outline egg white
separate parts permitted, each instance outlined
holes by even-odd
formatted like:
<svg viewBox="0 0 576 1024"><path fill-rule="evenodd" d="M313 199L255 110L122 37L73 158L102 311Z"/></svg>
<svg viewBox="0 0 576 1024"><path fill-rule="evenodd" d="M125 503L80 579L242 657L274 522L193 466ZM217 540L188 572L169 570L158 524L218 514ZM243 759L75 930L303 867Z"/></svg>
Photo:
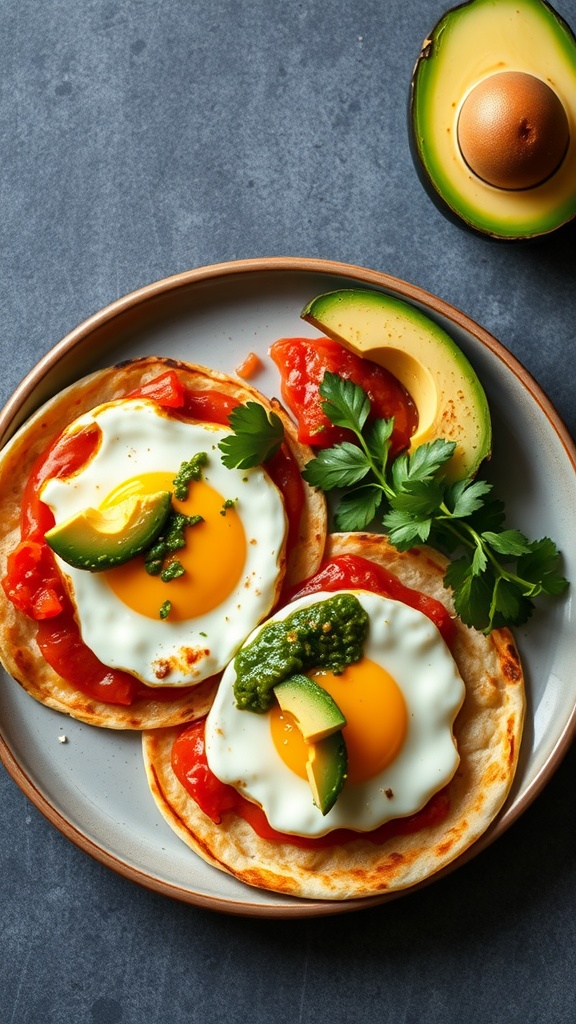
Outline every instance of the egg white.
<svg viewBox="0 0 576 1024"><path fill-rule="evenodd" d="M209 454L202 478L225 498L232 497L246 535L246 562L238 583L221 606L187 621L154 620L127 607L108 585L103 574L76 569L57 559L60 569L68 582L83 640L105 665L130 672L149 686L182 686L194 684L222 670L251 630L269 613L274 601L283 558L286 524L283 498L263 469L229 470L222 464L217 442L230 433L226 427L172 418L147 399L133 399L101 405L69 426L68 433L95 422L101 431L101 444L85 468L67 478L47 480L41 492L42 500L51 508L57 524L84 508L98 507L109 493L132 477L150 472L167 471L177 474L181 463L201 451ZM172 666L168 675L164 675L165 664Z"/></svg>
<svg viewBox="0 0 576 1024"><path fill-rule="evenodd" d="M226 669L206 722L205 738L207 759L212 772L223 782L233 785L247 798L261 806L271 826L280 832L315 838L340 827L367 832L392 819L416 813L452 778L460 760L451 728L465 695L465 687L453 658L436 626L422 613L402 603L364 591L348 591L354 593L369 616L370 626L363 654L387 670L401 689L408 709L408 728L404 743L393 762L369 780L353 784L347 781L334 806L325 817L314 804L309 783L294 773L281 759L271 737L270 716L237 709L233 689L236 676L233 662ZM272 616L267 622L280 620L298 609L329 598L334 594L320 593L301 598ZM246 641L248 645L266 624L259 626Z"/></svg>

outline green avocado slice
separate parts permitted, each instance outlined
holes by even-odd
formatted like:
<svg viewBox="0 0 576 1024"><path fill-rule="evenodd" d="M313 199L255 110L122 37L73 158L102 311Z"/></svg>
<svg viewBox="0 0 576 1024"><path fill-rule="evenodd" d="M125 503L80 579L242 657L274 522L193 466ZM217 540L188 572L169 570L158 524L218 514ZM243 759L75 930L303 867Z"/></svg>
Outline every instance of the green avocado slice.
<svg viewBox="0 0 576 1024"><path fill-rule="evenodd" d="M440 438L455 442L457 448L445 468L446 479L457 480L474 475L483 460L490 455L492 438L490 412L485 392L471 364L450 336L432 320L411 305L386 293L364 289L348 289L323 294L312 300L301 313L303 319L354 352L385 367L404 385L414 401L418 412L418 426L411 440L411 452L423 443Z"/></svg>
<svg viewBox="0 0 576 1024"><path fill-rule="evenodd" d="M334 805L344 785L347 775L347 750L345 740L342 732L338 731L311 745L306 767L308 778L312 791L314 802L324 816L328 813Z"/></svg>
<svg viewBox="0 0 576 1024"><path fill-rule="evenodd" d="M311 678L302 674L295 674L274 687L274 693L282 710L293 715L305 740L310 743L314 743L345 727L346 720L340 709L330 694Z"/></svg>
<svg viewBox="0 0 576 1024"><path fill-rule="evenodd" d="M109 508L101 509L89 508L73 515L47 532L45 538L48 545L64 562L76 568L94 572L107 570L124 563L145 551L159 536L171 511L171 491L161 491L153 494L133 496Z"/></svg>
<svg viewBox="0 0 576 1024"><path fill-rule="evenodd" d="M330 694L314 680L302 674L297 673L275 686L274 693L282 709L292 714L309 748L306 771L314 803L325 816L333 807L343 787L347 774L347 747L341 730L346 724L346 719Z"/></svg>

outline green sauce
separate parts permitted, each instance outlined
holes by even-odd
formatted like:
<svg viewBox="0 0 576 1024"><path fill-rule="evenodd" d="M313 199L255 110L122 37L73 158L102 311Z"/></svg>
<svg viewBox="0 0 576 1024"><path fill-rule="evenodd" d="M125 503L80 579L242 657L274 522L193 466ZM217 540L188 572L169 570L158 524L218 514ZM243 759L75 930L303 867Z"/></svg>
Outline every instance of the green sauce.
<svg viewBox="0 0 576 1024"><path fill-rule="evenodd" d="M273 687L292 674L316 667L326 668L339 675L347 666L361 659L370 619L356 597L351 594L338 594L332 597L296 611L282 621L270 623L262 629L254 641L239 651L234 662L237 677L233 688L238 709L262 713L268 711L274 703Z"/></svg>

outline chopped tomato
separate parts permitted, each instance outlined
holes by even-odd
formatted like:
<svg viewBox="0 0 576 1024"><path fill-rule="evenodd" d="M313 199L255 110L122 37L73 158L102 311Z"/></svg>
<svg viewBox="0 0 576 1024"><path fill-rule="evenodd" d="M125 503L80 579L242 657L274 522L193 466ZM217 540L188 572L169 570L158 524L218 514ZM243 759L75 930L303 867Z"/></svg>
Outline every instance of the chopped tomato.
<svg viewBox="0 0 576 1024"><path fill-rule="evenodd" d="M349 431L333 425L323 411L319 388L326 371L332 372L361 386L370 398L372 418L395 418L390 451L394 454L408 447L410 439L417 425L417 412L412 398L396 378L381 366L356 355L330 339L286 338L275 341L269 352L280 370L282 397L298 421L299 441L317 447L324 448L353 437Z"/></svg>
<svg viewBox="0 0 576 1024"><path fill-rule="evenodd" d="M450 806L449 797L445 789L436 793L422 810L406 818L392 820L369 832L361 833L348 829L336 829L324 836L313 839L278 832L270 826L262 808L245 798L231 786L221 782L212 772L208 764L205 748L205 720L201 719L184 728L175 739L172 749L171 763L175 775L203 812L216 824L221 824L225 813L232 811L245 820L261 838L273 842L290 844L305 849L315 849L345 844L363 838L377 844L400 834L409 834L442 821L447 816Z"/></svg>
<svg viewBox="0 0 576 1024"><path fill-rule="evenodd" d="M59 615L65 605L65 594L63 584L51 552L45 543L27 539L20 542L16 549L9 554L7 561L7 572L1 583L7 597L19 611L36 620L41 620Z"/></svg>
<svg viewBox="0 0 576 1024"><path fill-rule="evenodd" d="M124 397L128 399L140 397L151 399L161 406L166 408L181 409L184 403L185 388L174 370L169 370L135 389Z"/></svg>
<svg viewBox="0 0 576 1024"><path fill-rule="evenodd" d="M238 399L224 392L213 390L187 390L184 403L181 411L186 418L195 419L227 426L230 413L240 404Z"/></svg>
<svg viewBox="0 0 576 1024"><path fill-rule="evenodd" d="M262 362L256 353L250 351L247 355L236 369L237 375L243 379L248 380L255 376L262 368Z"/></svg>

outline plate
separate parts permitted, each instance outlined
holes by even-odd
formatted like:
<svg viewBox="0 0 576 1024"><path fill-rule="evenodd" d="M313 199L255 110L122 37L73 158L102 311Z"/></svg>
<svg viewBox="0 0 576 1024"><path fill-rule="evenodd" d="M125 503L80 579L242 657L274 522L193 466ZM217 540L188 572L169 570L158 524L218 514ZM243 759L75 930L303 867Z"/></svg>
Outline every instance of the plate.
<svg viewBox="0 0 576 1024"><path fill-rule="evenodd" d="M137 356L155 354L188 360L231 373L252 350L263 356L265 367L253 383L270 397L279 391L277 371L266 355L270 343L282 336L313 336L318 333L299 318L303 306L318 293L342 287L363 285L381 289L415 304L448 331L470 359L485 386L493 415L494 453L488 470L497 494L505 500L509 521L533 538L552 536L564 554L566 576L576 580L576 554L573 544L573 510L576 506L576 448L549 400L519 362L491 335L456 309L416 287L376 271L326 261L280 258L218 264L159 281L119 300L87 320L58 343L27 376L0 413L0 444L4 444L31 412L60 389L95 369ZM141 885L183 901L221 911L252 916L299 917L326 915L367 907L403 895L399 893L346 901L307 901L252 889L199 860L172 832L156 810L144 779L139 734L108 732L73 721L35 702L5 673L0 685L0 754L5 767L30 800L66 837L104 864ZM446 871L478 853L505 831L532 802L561 760L576 730L576 678L573 671L573 629L570 622L571 593L538 609L527 626L516 633L527 675L528 715L516 779L505 807L485 835Z"/></svg>

